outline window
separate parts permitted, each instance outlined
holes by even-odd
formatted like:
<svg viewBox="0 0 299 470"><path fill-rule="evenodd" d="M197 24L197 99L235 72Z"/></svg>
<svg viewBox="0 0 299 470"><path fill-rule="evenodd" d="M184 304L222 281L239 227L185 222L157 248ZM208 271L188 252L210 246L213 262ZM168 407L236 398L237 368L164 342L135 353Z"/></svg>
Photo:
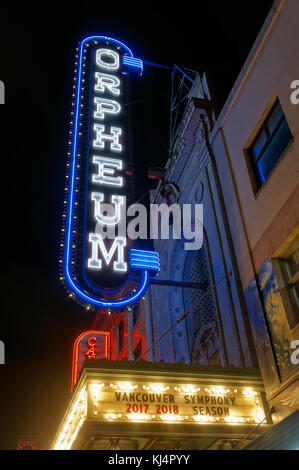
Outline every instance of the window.
<svg viewBox="0 0 299 470"><path fill-rule="evenodd" d="M286 285L292 308L293 314L293 321L291 322L291 326L296 325L299 321L299 244L289 258L281 260L282 271Z"/></svg>
<svg viewBox="0 0 299 470"><path fill-rule="evenodd" d="M190 253L187 257L184 269L184 280L197 283L202 284L202 288L194 289L183 289L184 306L185 310L189 309L191 305L196 304L203 295L207 294L200 304L197 305L186 319L187 323L187 332L190 337L189 340L190 348L193 342L193 337L200 328L212 322L216 321L216 308L214 294L211 290L207 295L208 288L210 289L212 285L209 260L206 248L206 243L204 243L200 250Z"/></svg>
<svg viewBox="0 0 299 470"><path fill-rule="evenodd" d="M188 310L192 305L197 304L186 318L185 322L190 358L190 363L198 363L204 365L214 364L214 353L221 348L221 342L217 322L216 303L215 292L210 289L213 283L212 279L211 264L208 243L205 236L203 246L197 251L189 252L186 258L184 269L184 280L200 284L197 289L183 289L183 295L184 309ZM202 298L201 303L197 302Z"/></svg>
<svg viewBox="0 0 299 470"><path fill-rule="evenodd" d="M253 172L256 185L256 189L259 189L267 179L272 169L281 156L289 143L292 139L292 135L279 101L276 102L262 126L254 141L249 148L248 151L250 162Z"/></svg>

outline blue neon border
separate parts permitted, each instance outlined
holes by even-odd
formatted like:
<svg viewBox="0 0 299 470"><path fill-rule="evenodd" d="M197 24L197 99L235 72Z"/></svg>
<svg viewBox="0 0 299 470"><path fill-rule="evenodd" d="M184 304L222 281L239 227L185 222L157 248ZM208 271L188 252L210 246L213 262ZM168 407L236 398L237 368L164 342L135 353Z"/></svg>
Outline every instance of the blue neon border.
<svg viewBox="0 0 299 470"><path fill-rule="evenodd" d="M125 45L119 41L105 36L90 36L81 41L78 60L77 76L77 80L75 98L75 112L71 151L71 173L70 177L66 223L66 239L63 262L63 271L66 279L73 291L80 298L90 303L90 304L104 308L122 308L137 302L141 297L147 288L149 283L149 272L145 270L140 273L141 278L136 292L125 300L103 301L84 293L72 277L70 266L72 259L71 250L73 227L74 203L74 186L77 173L77 167L78 127L78 122L79 110L81 102L81 94L80 92L82 80L82 64L83 48L86 42L93 40L107 40L123 47L133 57L132 51Z"/></svg>

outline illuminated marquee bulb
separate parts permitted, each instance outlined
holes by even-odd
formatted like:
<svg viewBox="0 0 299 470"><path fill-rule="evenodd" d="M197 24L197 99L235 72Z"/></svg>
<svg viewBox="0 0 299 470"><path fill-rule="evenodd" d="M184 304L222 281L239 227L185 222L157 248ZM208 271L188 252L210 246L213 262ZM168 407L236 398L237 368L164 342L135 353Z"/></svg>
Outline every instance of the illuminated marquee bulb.
<svg viewBox="0 0 299 470"><path fill-rule="evenodd" d="M196 389L192 386L190 385L186 385L188 386L182 386L182 391L188 393L195 393L196 391Z"/></svg>

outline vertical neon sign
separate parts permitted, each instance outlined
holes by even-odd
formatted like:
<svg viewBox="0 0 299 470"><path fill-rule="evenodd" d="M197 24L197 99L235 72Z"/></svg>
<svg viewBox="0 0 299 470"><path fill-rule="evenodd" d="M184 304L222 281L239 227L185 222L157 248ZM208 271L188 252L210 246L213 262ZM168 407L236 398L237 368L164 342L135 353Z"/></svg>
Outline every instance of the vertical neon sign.
<svg viewBox="0 0 299 470"><path fill-rule="evenodd" d="M77 48L71 123L68 157L67 190L68 194L65 200L63 256L61 260L62 270L61 278L76 299L86 304L102 308L120 309L137 302L145 291L148 285L150 272L156 272L160 269L158 255L153 252L132 249L126 236L120 228L126 209L126 198L131 199L132 182L129 178L130 150L130 138L128 120L127 97L129 83L135 72L140 76L142 72L142 61L133 57L131 50L121 42L111 38L100 36L93 36L83 40ZM105 203L114 208L113 213L105 213ZM114 229L114 237L105 238L105 232Z"/></svg>
<svg viewBox="0 0 299 470"><path fill-rule="evenodd" d="M110 333L101 331L89 330L91 331L86 331L77 337L74 343L73 350L72 371L71 390L75 385L79 375L79 373L83 366L85 360L105 359L109 358L110 340Z"/></svg>

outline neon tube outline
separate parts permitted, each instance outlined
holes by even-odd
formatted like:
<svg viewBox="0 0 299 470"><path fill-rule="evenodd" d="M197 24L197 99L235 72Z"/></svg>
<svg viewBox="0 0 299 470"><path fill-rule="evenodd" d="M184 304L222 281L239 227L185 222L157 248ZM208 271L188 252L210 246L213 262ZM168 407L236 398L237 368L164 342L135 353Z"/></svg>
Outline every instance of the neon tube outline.
<svg viewBox="0 0 299 470"><path fill-rule="evenodd" d="M74 124L74 128L71 151L71 175L69 185L69 189L66 226L66 244L64 252L63 267L65 277L75 293L82 299L94 305L105 308L122 308L138 301L145 291L149 283L149 275L148 271L142 271L141 277L137 290L132 297L131 293L126 299L106 301L100 300L90 296L83 292L72 277L70 266L71 261L71 257L70 253L72 244L71 235L73 231L74 199L74 184L77 173L77 157L78 135L79 108L81 103L81 96L80 92L82 81L82 53L85 43L91 40L109 40L125 48L133 58L132 51L120 41L104 36L90 36L81 41L78 60L76 92Z"/></svg>
<svg viewBox="0 0 299 470"><path fill-rule="evenodd" d="M73 346L72 365L72 370L71 391L72 391L77 381L79 373L78 369L79 355L79 346L82 339L86 336L91 335L89 334L100 335L104 335L105 337L105 357L108 358L108 354L110 346L110 333L105 331L95 330L89 330L80 334L76 339Z"/></svg>

